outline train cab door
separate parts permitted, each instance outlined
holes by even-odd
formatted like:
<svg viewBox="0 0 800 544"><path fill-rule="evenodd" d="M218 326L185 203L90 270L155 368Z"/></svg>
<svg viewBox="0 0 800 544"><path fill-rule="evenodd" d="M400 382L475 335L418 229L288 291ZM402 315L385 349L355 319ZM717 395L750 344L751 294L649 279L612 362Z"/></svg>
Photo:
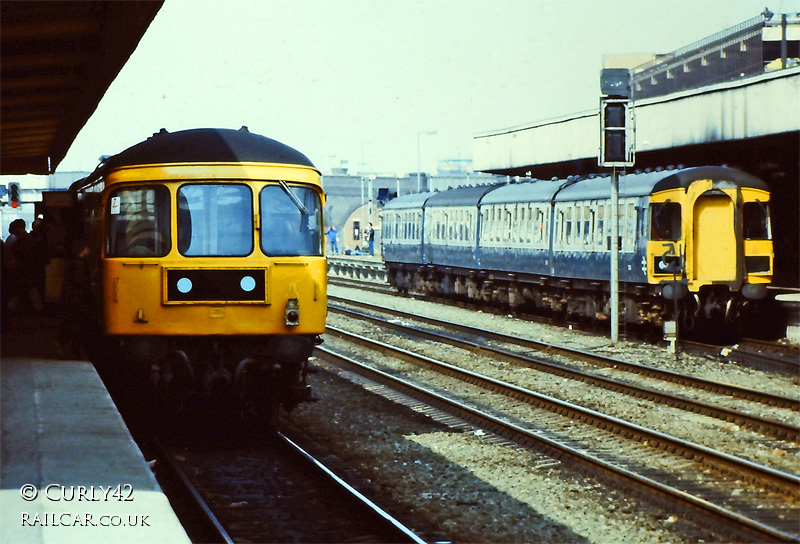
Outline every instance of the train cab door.
<svg viewBox="0 0 800 544"><path fill-rule="evenodd" d="M695 202L694 207L693 256L695 265L693 280L707 280L716 282L736 280L737 262L737 243L735 223L735 203L729 195L719 190L713 190L700 195Z"/></svg>

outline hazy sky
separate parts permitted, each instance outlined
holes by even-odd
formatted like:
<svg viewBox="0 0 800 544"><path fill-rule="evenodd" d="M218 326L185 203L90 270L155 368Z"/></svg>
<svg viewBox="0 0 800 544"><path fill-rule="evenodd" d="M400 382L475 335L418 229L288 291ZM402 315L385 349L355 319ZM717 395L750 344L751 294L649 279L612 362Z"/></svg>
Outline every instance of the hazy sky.
<svg viewBox="0 0 800 544"><path fill-rule="evenodd" d="M474 134L597 108L601 57L604 53L643 52L666 53L758 15L767 4L773 12L800 12L800 0L286 0L166 0L144 37L59 166L58 171L93 170L100 155L117 153L163 128L172 131L201 127L239 128L243 126L297 148L325 172L347 159L351 171L384 172L402 174L417 170L417 133L436 129L436 135L422 136L422 169L435 172L438 159L471 158Z"/></svg>

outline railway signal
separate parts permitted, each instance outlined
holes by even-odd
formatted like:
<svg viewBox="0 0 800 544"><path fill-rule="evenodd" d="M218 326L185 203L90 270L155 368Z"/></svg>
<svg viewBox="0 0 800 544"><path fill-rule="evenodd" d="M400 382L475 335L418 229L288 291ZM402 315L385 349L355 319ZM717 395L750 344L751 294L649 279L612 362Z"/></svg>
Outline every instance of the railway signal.
<svg viewBox="0 0 800 544"><path fill-rule="evenodd" d="M601 99L602 134L601 147L602 166L608 167L619 166L633 166L633 147L630 143L629 133L632 125L632 108L628 99L609 98L605 97Z"/></svg>
<svg viewBox="0 0 800 544"><path fill-rule="evenodd" d="M19 183L9 183L8 186L9 198L9 202L12 208L16 208L20 205L20 200Z"/></svg>
<svg viewBox="0 0 800 544"><path fill-rule="evenodd" d="M633 166L635 152L633 103L631 99L630 74L628 69L602 69L601 74L601 91L603 95L600 99L600 142L599 165L605 167L624 167Z"/></svg>

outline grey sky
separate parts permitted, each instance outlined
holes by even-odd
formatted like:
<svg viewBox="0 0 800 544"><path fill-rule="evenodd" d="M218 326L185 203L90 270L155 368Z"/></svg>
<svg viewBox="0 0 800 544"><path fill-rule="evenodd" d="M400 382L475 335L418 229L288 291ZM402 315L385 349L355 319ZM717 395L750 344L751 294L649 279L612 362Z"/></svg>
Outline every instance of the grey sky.
<svg viewBox="0 0 800 544"><path fill-rule="evenodd" d="M300 149L324 172L346 159L352 171L365 171L403 174L417 169L417 132L436 129L437 135L422 137L422 170L435 171L438 159L471 158L473 134L596 108L599 94L599 73L602 53L645 52L665 53L757 15L765 8L764 0L496 0L294 0L167 0L140 43L61 164L58 171L93 170L100 155L117 153L164 127L171 131L200 127L238 128L242 125ZM800 11L800 0L781 0L767 4L775 13Z"/></svg>

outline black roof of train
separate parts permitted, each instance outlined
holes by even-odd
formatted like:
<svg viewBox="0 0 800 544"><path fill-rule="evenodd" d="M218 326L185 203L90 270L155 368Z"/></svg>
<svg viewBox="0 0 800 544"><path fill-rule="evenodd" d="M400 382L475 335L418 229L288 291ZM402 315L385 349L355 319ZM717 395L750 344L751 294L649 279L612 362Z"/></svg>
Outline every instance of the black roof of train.
<svg viewBox="0 0 800 544"><path fill-rule="evenodd" d="M720 181L725 180L734 182L741 187L750 187L765 190L769 189L767 184L762 180L746 172L723 166L705 166L701 167L694 167L672 171L666 171L666 176L654 185L653 192L657 192L670 189L681 188L686 188L694 181L700 179L710 179L713 181Z"/></svg>
<svg viewBox="0 0 800 544"><path fill-rule="evenodd" d="M277 141L248 131L245 126L238 130L211 128L190 129L171 133L163 129L146 140L108 158L100 168L107 170L127 166L147 164L216 162L251 162L293 164L314 167L313 163L302 153L287 145Z"/></svg>

